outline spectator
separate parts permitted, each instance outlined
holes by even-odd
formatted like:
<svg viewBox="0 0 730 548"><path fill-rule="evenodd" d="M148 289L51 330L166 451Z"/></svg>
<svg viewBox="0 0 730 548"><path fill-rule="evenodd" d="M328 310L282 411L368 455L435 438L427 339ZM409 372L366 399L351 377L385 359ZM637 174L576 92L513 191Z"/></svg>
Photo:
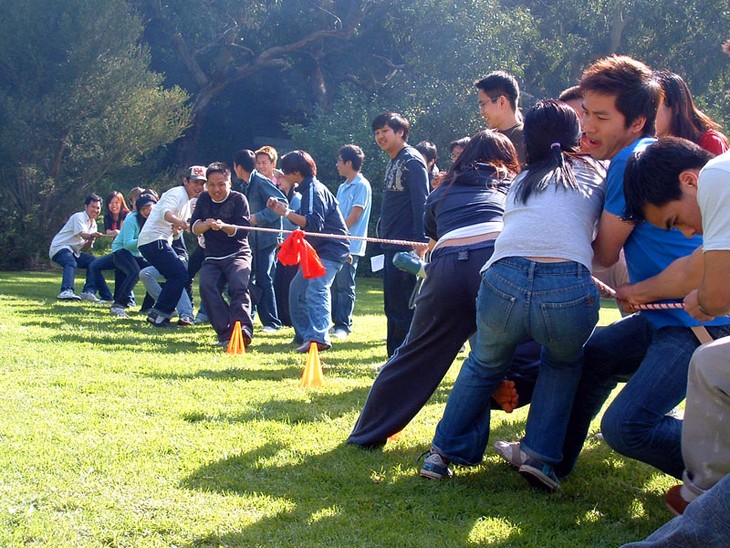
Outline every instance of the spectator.
<svg viewBox="0 0 730 548"><path fill-rule="evenodd" d="M495 129L506 135L511 140L515 147L521 164L525 164L525 155L523 133L523 126L518 109L520 91L518 83L514 76L504 71L495 71L473 83L478 90L478 102L480 112L486 123L488 128Z"/></svg>
<svg viewBox="0 0 730 548"><path fill-rule="evenodd" d="M370 183L361 173L364 157L362 149L355 145L345 145L340 149L337 162L338 173L345 178L345 182L340 185L337 192L337 201L344 218L346 226L352 236L367 237L372 199ZM332 314L333 326L330 332L333 338L344 339L350 334L352 327L352 315L355 303L356 275L359 259L365 255L366 241L351 239L349 259L335 276L332 288Z"/></svg>
<svg viewBox="0 0 730 548"><path fill-rule="evenodd" d="M285 265L277 261L274 276L274 292L276 297L277 311L282 325L292 326L290 311L289 297L290 285L292 280L296 274L298 269L298 265ZM279 189L283 192L287 199L289 208L294 211L299 210L301 205L301 194L297 191L296 185L288 181L281 172L278 177ZM283 229L289 231L297 230L297 226L286 218L282 218Z"/></svg>

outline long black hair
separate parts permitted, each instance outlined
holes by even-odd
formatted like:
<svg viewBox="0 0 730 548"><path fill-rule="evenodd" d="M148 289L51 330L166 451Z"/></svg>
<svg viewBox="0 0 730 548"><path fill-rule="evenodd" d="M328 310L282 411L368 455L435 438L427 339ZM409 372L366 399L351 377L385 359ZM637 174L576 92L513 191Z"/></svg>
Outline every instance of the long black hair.
<svg viewBox="0 0 730 548"><path fill-rule="evenodd" d="M562 101L548 99L539 101L525 114L524 131L524 139L527 163L525 176L516 182L516 202L526 203L531 194L542 192L552 185L557 189L574 190L578 188L573 171L571 154L577 154L579 150L580 132L580 124L574 110Z"/></svg>
<svg viewBox="0 0 730 548"><path fill-rule="evenodd" d="M444 184L452 184L460 174L473 169L477 169L480 165L484 166L489 165L493 166L497 172L511 177L518 173L520 169L516 151L511 141L504 135L494 130L480 130L470 138L464 149L448 171L444 179Z"/></svg>

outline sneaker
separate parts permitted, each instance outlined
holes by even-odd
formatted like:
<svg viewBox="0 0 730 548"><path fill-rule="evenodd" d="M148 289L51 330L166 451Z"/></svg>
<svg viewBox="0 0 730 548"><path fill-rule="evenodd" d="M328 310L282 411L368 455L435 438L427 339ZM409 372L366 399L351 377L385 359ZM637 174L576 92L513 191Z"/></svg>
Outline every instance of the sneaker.
<svg viewBox="0 0 730 548"><path fill-rule="evenodd" d="M114 301L111 299L102 299L98 301L99 304L107 306L112 305Z"/></svg>
<svg viewBox="0 0 730 548"><path fill-rule="evenodd" d="M171 323L169 319L159 315L154 312L152 312L147 316L146 321L156 328L173 329L177 327Z"/></svg>
<svg viewBox="0 0 730 548"><path fill-rule="evenodd" d="M189 316L180 316L177 323L180 326L193 326L194 324L194 320Z"/></svg>
<svg viewBox="0 0 730 548"><path fill-rule="evenodd" d="M317 347L319 351L324 351L330 349L331 345L323 343L317 341L305 342L295 349L295 352L300 353L308 353L311 343L316 343Z"/></svg>
<svg viewBox="0 0 730 548"><path fill-rule="evenodd" d="M121 318L129 318L129 316L126 312L123 306L119 305L115 305L110 308L111 315Z"/></svg>
<svg viewBox="0 0 730 548"><path fill-rule="evenodd" d="M216 347L221 347L225 349L227 349L228 346L230 341L228 340L222 340L217 342L213 345Z"/></svg>
<svg viewBox="0 0 730 548"><path fill-rule="evenodd" d="M196 316L194 320L194 324L197 325L205 324L209 323L209 319L207 315L199 312Z"/></svg>
<svg viewBox="0 0 730 548"><path fill-rule="evenodd" d="M440 455L430 450L423 453L419 458L419 460L424 456L428 455L424 461L423 465L420 470L419 475L425 478L435 480L440 480L444 478L450 478L454 475L448 466L449 462Z"/></svg>
<svg viewBox="0 0 730 548"><path fill-rule="evenodd" d="M560 483L551 465L547 464L535 459L528 458L519 468L520 474L533 486L552 492L559 489Z"/></svg>
<svg viewBox="0 0 730 548"><path fill-rule="evenodd" d="M57 297L58 300L81 300L81 297L80 297L73 292L73 290L68 289L66 290L61 291Z"/></svg>
<svg viewBox="0 0 730 548"><path fill-rule="evenodd" d="M493 445L495 452L503 459L512 466L519 469L529 458L525 452L521 451L521 446L519 441L509 442L501 440L497 440Z"/></svg>
<svg viewBox="0 0 730 548"><path fill-rule="evenodd" d="M86 292L82 292L80 295L80 299L86 301L95 303L99 303L101 301L94 295L96 294L87 291Z"/></svg>
<svg viewBox="0 0 730 548"><path fill-rule="evenodd" d="M347 338L349 334L347 331L338 328L338 329L333 330L331 333L331 337L335 339L343 340Z"/></svg>
<svg viewBox="0 0 730 548"><path fill-rule="evenodd" d="M667 491L664 498L665 504L669 511L676 516L683 514L690 501L685 500L682 496L681 491L682 485L676 485Z"/></svg>
<svg viewBox="0 0 730 548"><path fill-rule="evenodd" d="M279 329L272 326L264 326L261 328L261 332L269 334L278 332L280 330Z"/></svg>

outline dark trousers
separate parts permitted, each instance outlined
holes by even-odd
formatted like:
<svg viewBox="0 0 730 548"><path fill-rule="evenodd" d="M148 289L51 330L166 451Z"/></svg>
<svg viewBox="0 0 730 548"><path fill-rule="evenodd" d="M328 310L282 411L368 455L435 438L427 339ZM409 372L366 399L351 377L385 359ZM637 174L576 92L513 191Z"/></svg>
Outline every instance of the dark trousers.
<svg viewBox="0 0 730 548"><path fill-rule="evenodd" d="M274 285L273 281L275 273L275 258L276 244L262 249L255 247L252 250L252 284L256 289L255 293L258 297L255 307L262 325L279 329L282 324L279 317L280 311L277 306Z"/></svg>
<svg viewBox="0 0 730 548"><path fill-rule="evenodd" d="M250 309L251 305L248 289L248 285L251 269L250 256L243 256L217 260L208 259L201 265L199 287L202 301L211 324L215 330L220 342L229 340L236 321L240 322L243 333L250 339L253 333L253 329ZM222 292L227 283L229 302L224 301Z"/></svg>
<svg viewBox="0 0 730 548"><path fill-rule="evenodd" d="M131 252L126 249L121 249L112 253L114 265L117 271L122 273L123 277L117 285L115 282L115 288L114 305L127 306L132 304L130 297L133 293L134 288L139 280L139 274L142 268L148 267L147 261L142 257L136 257Z"/></svg>
<svg viewBox="0 0 730 548"><path fill-rule="evenodd" d="M384 310L387 321L387 340L386 344L388 357L392 356L405 339L410 327L414 312L409 306L410 298L417 281L415 276L399 269L393 265L393 259L398 250L384 252L384 275L383 282Z"/></svg>
<svg viewBox="0 0 730 548"><path fill-rule="evenodd" d="M291 282L298 270L298 265L287 266L277 262L274 277L274 290L276 299L278 315L282 325L288 326L292 326L291 317L289 311L289 289Z"/></svg>
<svg viewBox="0 0 730 548"><path fill-rule="evenodd" d="M402 430L423 407L441 382L465 342L476 330L476 297L481 279L479 271L493 252L493 240L465 246L441 248L435 251L427 268L427 276L417 301L412 323L404 343L387 362L376 378L353 431L348 438L347 443L368 447L383 445L388 437ZM538 371L540 347L534 341L519 346L508 378L514 378L521 406L529 402Z"/></svg>
<svg viewBox="0 0 730 548"><path fill-rule="evenodd" d="M153 242L139 246L139 250L147 261L153 266L165 277L166 281L152 311L168 319L173 313L182 292L189 281L186 264L165 240L158 240Z"/></svg>

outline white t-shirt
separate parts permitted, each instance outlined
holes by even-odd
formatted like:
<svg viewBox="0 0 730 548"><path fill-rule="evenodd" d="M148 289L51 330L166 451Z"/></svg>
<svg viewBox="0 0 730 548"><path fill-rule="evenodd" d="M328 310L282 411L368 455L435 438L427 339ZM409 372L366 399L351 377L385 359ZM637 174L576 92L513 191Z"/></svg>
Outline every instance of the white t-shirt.
<svg viewBox="0 0 730 548"><path fill-rule="evenodd" d="M54 237L49 249L49 257L52 259L54 255L63 249L70 249L77 257L81 254L81 249L85 246L87 241L80 236L81 233L93 233L97 232L97 225L95 220L90 219L85 210L71 215L64 226Z"/></svg>
<svg viewBox="0 0 730 548"><path fill-rule="evenodd" d="M697 196L698 204L702 213L703 237L703 252L720 250L725 251L730 249L730 151L718 156L706 164L700 173Z"/></svg>
<svg viewBox="0 0 730 548"><path fill-rule="evenodd" d="M188 220L191 216L190 198L185 187L181 185L173 188L162 194L159 201L153 208L138 237L138 247L159 240L165 240L171 245L173 238L173 231L172 224L164 219L166 212L171 211L176 216L182 219Z"/></svg>

